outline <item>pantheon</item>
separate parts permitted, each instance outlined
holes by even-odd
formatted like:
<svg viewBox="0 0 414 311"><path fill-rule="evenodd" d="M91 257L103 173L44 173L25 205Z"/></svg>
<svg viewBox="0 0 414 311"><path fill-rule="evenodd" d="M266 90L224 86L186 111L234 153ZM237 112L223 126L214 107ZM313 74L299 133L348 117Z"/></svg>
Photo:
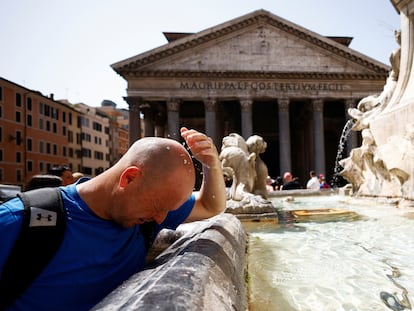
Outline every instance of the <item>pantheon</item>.
<svg viewBox="0 0 414 311"><path fill-rule="evenodd" d="M144 136L172 137L180 141L179 128L184 126L206 132L214 141L220 151L223 137L231 133L239 133L246 139L252 135L261 135L267 143L266 152L260 155L266 164L272 177L282 175L286 171L291 171L305 185L310 169L325 174L328 180L332 178L339 141L344 126L349 118L346 110L355 106L364 97L382 92L390 67L350 48L352 37L328 37L316 33L264 10L258 10L196 33L165 32L166 44L111 65L113 69L127 81L127 95L125 99L129 106L130 121L130 142ZM348 139L345 151L357 146L361 138L354 131Z"/></svg>

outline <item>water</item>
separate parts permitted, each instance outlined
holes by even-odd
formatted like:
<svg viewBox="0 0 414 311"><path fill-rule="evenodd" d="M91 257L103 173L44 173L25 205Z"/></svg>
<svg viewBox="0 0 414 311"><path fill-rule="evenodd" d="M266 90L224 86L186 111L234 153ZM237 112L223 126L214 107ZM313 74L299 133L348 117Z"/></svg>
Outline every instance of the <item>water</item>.
<svg viewBox="0 0 414 311"><path fill-rule="evenodd" d="M346 146L347 140L354 124L354 121L350 118L346 123L342 131L338 146L336 158L332 183L335 186L341 186L341 182L340 180L341 178L340 173L343 169L339 163L342 159L345 146Z"/></svg>
<svg viewBox="0 0 414 311"><path fill-rule="evenodd" d="M334 217L314 217L313 219L299 218L295 221L282 224L274 222L244 223L246 229L249 233L248 269L249 273L250 310L330 310L411 310L414 298L414 213L409 209L399 209L393 206L376 205L363 202L347 204L345 196L298 197L291 203L282 202L276 198L274 204L286 210L332 208L332 207L349 210L351 214Z"/></svg>

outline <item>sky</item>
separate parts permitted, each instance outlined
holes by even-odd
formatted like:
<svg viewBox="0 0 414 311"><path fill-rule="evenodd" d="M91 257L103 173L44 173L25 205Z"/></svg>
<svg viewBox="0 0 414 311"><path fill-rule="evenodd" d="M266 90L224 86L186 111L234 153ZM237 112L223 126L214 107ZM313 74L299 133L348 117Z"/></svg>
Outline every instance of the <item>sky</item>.
<svg viewBox="0 0 414 311"><path fill-rule="evenodd" d="M324 36L343 36L354 37L349 47L389 66L389 55L397 46L394 36L394 30L400 29L400 16L389 0L206 0L71 0L0 0L0 76L29 89L36 90L47 96L53 93L55 99L66 99L73 103L82 102L91 106L100 106L103 99L110 100L116 103L118 108L129 107L123 99L126 94L127 82L110 67L115 63L158 47L167 43L162 32L198 32L260 9L265 10Z"/></svg>

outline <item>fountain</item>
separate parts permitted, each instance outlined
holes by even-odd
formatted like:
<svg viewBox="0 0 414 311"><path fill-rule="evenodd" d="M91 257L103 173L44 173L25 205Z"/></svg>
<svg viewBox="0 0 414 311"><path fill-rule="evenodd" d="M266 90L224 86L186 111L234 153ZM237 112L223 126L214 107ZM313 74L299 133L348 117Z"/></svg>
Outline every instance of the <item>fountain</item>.
<svg viewBox="0 0 414 311"><path fill-rule="evenodd" d="M412 309L414 286L412 279L414 268L411 258L414 248L412 240L414 213L391 205L386 206L355 204L357 198L352 198L352 204L348 204L349 196L328 195L309 198L299 196L289 200L271 199L262 191L263 176L267 176L266 168L260 160L260 154L267 146L258 136L246 141L239 135L232 134L225 138L220 155L226 174L232 176L233 182L228 192L228 207L226 213L179 231L172 237L167 235L168 243L147 269L133 276L104 299L94 310L146 310L150 309L213 310L246 310L248 301L250 310L381 310L385 308L393 310ZM339 173L353 185L355 194L362 197L377 197L392 198L400 204L414 201L414 56L414 0L390 0L401 15L401 32L396 32L397 42L401 37L401 48L391 53L392 70L382 93L365 98L349 113L352 119L343 130L344 141L350 128L361 132L363 140L361 147L353 149L349 157L338 161L343 170ZM293 219L281 224L274 216L264 221L241 223L233 214L257 215L261 213L275 215L275 210L316 209L339 206L351 212L340 218L297 222ZM160 240L164 236L158 236L155 247ZM245 229L249 232L248 243Z"/></svg>
<svg viewBox="0 0 414 311"><path fill-rule="evenodd" d="M393 51L390 57L392 69L381 94L369 96L361 100L357 107L349 110L349 114L355 121L353 129L362 133L362 145L352 150L349 157L340 161L342 168L341 175L351 183L355 194L359 196L392 199L396 201L401 205L412 205L414 198L414 123L413 119L414 113L414 65L413 61L414 47L414 1L390 0L399 12L401 20L401 31L395 31L396 40L401 46Z"/></svg>

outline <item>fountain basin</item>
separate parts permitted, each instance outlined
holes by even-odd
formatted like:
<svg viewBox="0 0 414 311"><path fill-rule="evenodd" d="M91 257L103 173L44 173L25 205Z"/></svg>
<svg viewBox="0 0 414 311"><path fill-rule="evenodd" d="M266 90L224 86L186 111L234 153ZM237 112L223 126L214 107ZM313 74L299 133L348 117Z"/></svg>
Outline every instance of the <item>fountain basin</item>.
<svg viewBox="0 0 414 311"><path fill-rule="evenodd" d="M245 310L247 306L245 280L245 270L246 234L240 222L235 216L228 214L223 214L207 220L180 226L174 237L182 236L159 255L149 264L147 269L132 276L97 305L93 310L209 310Z"/></svg>

